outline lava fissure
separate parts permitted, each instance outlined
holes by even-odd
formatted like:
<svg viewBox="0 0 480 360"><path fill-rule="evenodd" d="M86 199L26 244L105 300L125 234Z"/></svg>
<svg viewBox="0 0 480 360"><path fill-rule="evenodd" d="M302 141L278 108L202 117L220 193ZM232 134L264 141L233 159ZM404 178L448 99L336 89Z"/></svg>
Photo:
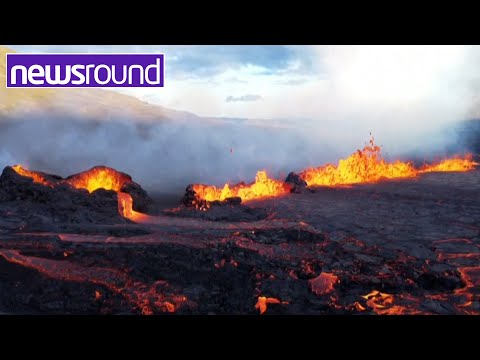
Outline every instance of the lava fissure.
<svg viewBox="0 0 480 360"><path fill-rule="evenodd" d="M314 168L305 169L298 174L290 173L286 180L282 181L270 178L264 170L258 172L254 183L249 184L241 183L233 185L227 183L222 187L200 184L192 184L187 191L194 191L194 196L190 195L190 205L196 206L204 210L209 208L208 202L223 201L232 197L239 197L243 201L279 196L292 192L297 192L303 186L302 181L308 186L336 186L366 183L374 183L385 179L406 178L412 178L424 173L437 172L468 171L473 169L479 164L473 160L473 155L457 156L432 164L426 164L419 168L415 167L412 162L399 161L388 162L381 156L381 147L376 145L373 136L363 150L358 150L347 158L339 160L338 165L328 164Z"/></svg>

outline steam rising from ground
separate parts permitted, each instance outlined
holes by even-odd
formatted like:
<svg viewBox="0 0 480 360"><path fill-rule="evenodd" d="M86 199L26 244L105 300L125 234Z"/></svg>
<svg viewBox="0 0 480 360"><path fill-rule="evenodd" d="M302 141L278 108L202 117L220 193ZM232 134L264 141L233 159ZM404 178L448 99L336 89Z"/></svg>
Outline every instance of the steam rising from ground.
<svg viewBox="0 0 480 360"><path fill-rule="evenodd" d="M107 119L78 116L82 106L75 97L71 98L69 115L44 111L13 113L0 119L0 167L20 163L32 168L65 176L101 164L129 173L146 189L164 192L180 192L190 183L222 184L227 181L253 180L257 170L266 169L272 177L285 176L288 172L335 161L364 146L372 132L387 158L429 158L465 149L455 134L455 126L474 112L475 97L479 89L478 47L402 47L341 47L316 47L318 79L294 86L280 86L270 94L262 93L262 101L234 105L248 107L251 118L282 118L287 120L264 121L191 118L186 121L180 117L156 122L139 121L133 109L119 109ZM210 96L225 105L225 94L219 95L204 85L201 98ZM225 112L212 108L211 116ZM257 91L250 83L249 91Z"/></svg>
<svg viewBox="0 0 480 360"><path fill-rule="evenodd" d="M64 176L84 170L99 164L109 166L128 173L146 189L164 192L181 192L191 182L239 181L251 178L260 167L269 170L272 175L285 176L290 166L294 166L296 159L308 157L308 146L305 145L299 132L295 130L287 131L241 125L214 125L175 123L171 121L154 124L140 123L130 120L96 121L67 118L57 119L43 117L41 118L0 122L0 167L19 163L33 169L54 173Z"/></svg>

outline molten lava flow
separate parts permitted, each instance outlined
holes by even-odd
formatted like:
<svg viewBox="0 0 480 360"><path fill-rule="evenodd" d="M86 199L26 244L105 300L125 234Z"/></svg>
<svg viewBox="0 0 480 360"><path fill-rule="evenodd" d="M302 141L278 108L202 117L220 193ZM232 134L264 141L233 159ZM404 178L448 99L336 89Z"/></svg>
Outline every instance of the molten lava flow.
<svg viewBox="0 0 480 360"><path fill-rule="evenodd" d="M322 295L330 293L334 290L334 286L338 281L338 277L332 274L328 273L321 273L319 277L309 280L309 282L312 292L318 295Z"/></svg>
<svg viewBox="0 0 480 360"><path fill-rule="evenodd" d="M167 301L164 304L168 312L172 313L175 312L175 305Z"/></svg>
<svg viewBox="0 0 480 360"><path fill-rule="evenodd" d="M12 168L20 175L32 178L34 182L42 184L46 186L52 187L53 186L44 176L37 172L31 171L30 171L26 169L20 165L14 165Z"/></svg>
<svg viewBox="0 0 480 360"><path fill-rule="evenodd" d="M67 182L76 188L88 189L89 193L101 188L107 190L112 190L117 192L118 200L118 209L120 214L126 218L135 221L142 221L147 217L146 215L133 210L133 200L130 194L122 192L121 190L124 184L132 181L132 179L127 175L110 168L104 167L96 167L87 171L70 177L65 180Z"/></svg>
<svg viewBox="0 0 480 360"><path fill-rule="evenodd" d="M393 295L380 292L375 290L362 297L367 300L367 305L372 308L375 313L381 315L399 315L407 313L408 309L403 306L398 305L394 305L394 299ZM361 309L363 308L360 304L360 308L356 309Z"/></svg>
<svg viewBox="0 0 480 360"><path fill-rule="evenodd" d="M320 167L307 169L300 173L300 177L305 180L308 186L317 185L329 186L338 185L360 183L375 182L383 178L390 178L413 177L416 175L416 171L411 163L398 161L391 163L387 163L381 156L381 148L374 143L374 137L369 140L369 145L365 146L363 150L359 150L346 159L341 159L337 166L330 164Z"/></svg>
<svg viewBox="0 0 480 360"><path fill-rule="evenodd" d="M133 221L140 222L149 217L142 213L133 210L133 200L130 194L122 192L117 192L118 202L118 209L120 214L125 217Z"/></svg>
<svg viewBox="0 0 480 360"><path fill-rule="evenodd" d="M133 207L133 202L132 198L129 194L121 192L118 192L117 197L118 195L118 205L119 213L123 215L124 217L129 218L133 215L134 212Z"/></svg>
<svg viewBox="0 0 480 360"><path fill-rule="evenodd" d="M436 164L429 165L425 165L419 172L439 172L460 171L467 171L472 170L476 167L477 163L473 161L473 154L466 154L463 158L458 156L450 159L446 159Z"/></svg>
<svg viewBox="0 0 480 360"><path fill-rule="evenodd" d="M262 314L267 310L267 304L279 304L282 302L281 301L275 298L269 298L261 296L259 296L257 302L255 306L255 309L257 309L261 312L259 313Z"/></svg>
<svg viewBox="0 0 480 360"><path fill-rule="evenodd" d="M124 184L132 180L127 176L110 168L104 167L96 167L89 170L66 179L67 182L76 188L80 188L87 189L90 193L98 189L102 188L106 190L112 190L119 192Z"/></svg>
<svg viewBox="0 0 480 360"><path fill-rule="evenodd" d="M478 292L480 281L480 266L475 266L471 267L464 267L458 269L461 274L462 278L466 285L463 289L457 289L455 292L456 295L461 295L465 296L466 300L464 304L460 305L464 308L467 314L474 315L479 315L480 311L478 309L471 309L472 303L477 297L478 300Z"/></svg>
<svg viewBox="0 0 480 360"><path fill-rule="evenodd" d="M274 179L269 178L266 171L259 171L256 175L255 182L251 184L246 184L242 183L234 185L225 184L223 188L199 184L194 184L193 189L199 198L207 201L224 200L231 197L239 197L243 200L248 200L280 195L288 193L290 190L290 186L284 182Z"/></svg>

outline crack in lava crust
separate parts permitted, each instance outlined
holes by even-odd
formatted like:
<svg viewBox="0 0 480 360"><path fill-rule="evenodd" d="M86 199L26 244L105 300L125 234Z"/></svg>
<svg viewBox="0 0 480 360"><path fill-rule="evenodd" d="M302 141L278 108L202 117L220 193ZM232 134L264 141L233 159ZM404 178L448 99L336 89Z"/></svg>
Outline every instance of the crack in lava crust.
<svg viewBox="0 0 480 360"><path fill-rule="evenodd" d="M0 256L10 262L29 268L34 269L54 279L57 279L76 282L88 282L102 285L123 297L131 304L133 309L139 309L143 315L151 315L155 313L166 312L170 313L176 311L188 299L182 295L176 295L166 296L156 290L159 286L164 288L168 288L168 283L162 280L158 280L148 285L128 278L125 273L120 270L102 267L83 267L69 261L64 260L60 261L21 255L20 251L12 250L0 250ZM96 291L95 296L97 299L102 295Z"/></svg>

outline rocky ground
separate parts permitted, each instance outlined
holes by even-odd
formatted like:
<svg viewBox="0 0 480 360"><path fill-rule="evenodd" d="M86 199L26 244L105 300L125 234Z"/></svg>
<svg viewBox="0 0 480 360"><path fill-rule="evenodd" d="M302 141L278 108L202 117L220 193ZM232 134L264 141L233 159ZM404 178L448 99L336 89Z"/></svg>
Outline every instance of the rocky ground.
<svg viewBox="0 0 480 360"><path fill-rule="evenodd" d="M101 206L90 204L80 194L73 203L87 206L82 211L73 206L72 214L84 215L59 218L66 205L58 211L51 197L43 203L5 195L0 202L0 312L28 314L359 314L480 314L480 170L466 173L429 173L415 179L396 180L373 184L331 188L318 188L277 198L248 202L241 205L219 206L196 213L181 207L164 211L160 215L143 217L141 225L126 221L114 214L114 194L98 194L104 201ZM95 214L85 218L91 205Z"/></svg>

